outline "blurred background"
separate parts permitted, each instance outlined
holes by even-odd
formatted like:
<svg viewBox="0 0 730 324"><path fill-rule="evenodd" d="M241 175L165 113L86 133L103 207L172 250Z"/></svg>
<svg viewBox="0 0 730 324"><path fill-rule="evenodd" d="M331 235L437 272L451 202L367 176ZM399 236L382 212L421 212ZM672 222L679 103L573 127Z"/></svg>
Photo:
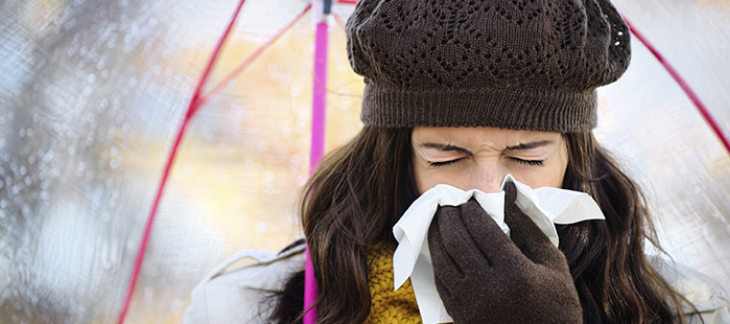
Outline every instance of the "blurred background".
<svg viewBox="0 0 730 324"><path fill-rule="evenodd" d="M139 242L173 140L201 72L238 2L234 0L5 0L0 3L0 323L115 323ZM140 279L126 323L180 323L193 287L213 266L241 249L260 248L277 251L301 235L297 218L298 196L308 176L313 38L312 20L308 14L196 114L184 139L161 204ZM642 185L658 224L663 245L675 260L691 265L730 288L730 172L730 155L678 86L650 53L634 38L634 60L621 81L601 90L598 138ZM727 137L730 133L730 2L715 0L616 0L615 4L679 71L716 117ZM208 84L215 84L259 46L289 22L309 3L304 0L247 0ZM343 28L331 22L327 128L327 150L343 144L360 130L359 111L362 81L348 66ZM336 9L346 18L353 5L337 4Z"/></svg>

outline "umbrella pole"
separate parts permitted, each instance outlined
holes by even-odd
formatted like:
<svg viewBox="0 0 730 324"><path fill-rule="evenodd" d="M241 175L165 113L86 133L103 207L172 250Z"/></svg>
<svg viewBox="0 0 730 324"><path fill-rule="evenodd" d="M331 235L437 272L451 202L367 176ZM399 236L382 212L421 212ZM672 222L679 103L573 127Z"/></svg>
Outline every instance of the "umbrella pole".
<svg viewBox="0 0 730 324"><path fill-rule="evenodd" d="M324 152L325 136L327 73L327 63L328 31L329 27L327 21L332 5L332 0L313 0L313 20L315 24L314 72L313 79L313 92L312 129L310 155L310 175L314 174ZM304 324L312 324L316 322L317 316L317 308L314 304L317 297L317 285L308 245L307 244L306 252L304 299Z"/></svg>
<svg viewBox="0 0 730 324"><path fill-rule="evenodd" d="M328 32L329 27L326 21L320 21L316 26L316 30L314 56L313 98L312 129L310 155L310 175L314 174L320 159L324 155L325 133L326 103L327 71L327 60Z"/></svg>

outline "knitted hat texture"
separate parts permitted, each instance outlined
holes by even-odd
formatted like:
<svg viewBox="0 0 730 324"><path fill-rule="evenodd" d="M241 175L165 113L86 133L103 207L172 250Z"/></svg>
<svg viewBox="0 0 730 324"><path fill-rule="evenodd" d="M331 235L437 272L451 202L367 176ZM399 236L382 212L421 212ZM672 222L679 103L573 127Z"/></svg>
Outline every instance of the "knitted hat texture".
<svg viewBox="0 0 730 324"><path fill-rule="evenodd" d="M607 0L361 0L347 23L348 56L353 70L365 78L361 120L367 125L386 127L440 126L486 126L503 128L563 132L586 132L595 127L597 100L595 89L618 79L627 69L630 59L630 35L626 25L611 3Z"/></svg>

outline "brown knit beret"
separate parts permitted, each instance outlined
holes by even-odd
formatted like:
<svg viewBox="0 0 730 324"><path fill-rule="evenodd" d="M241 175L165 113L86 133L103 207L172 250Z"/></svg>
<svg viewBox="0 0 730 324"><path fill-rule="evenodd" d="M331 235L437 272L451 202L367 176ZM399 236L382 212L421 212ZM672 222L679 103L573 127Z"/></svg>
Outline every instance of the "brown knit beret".
<svg viewBox="0 0 730 324"><path fill-rule="evenodd" d="M563 132L586 132L595 127L597 102L595 89L618 79L628 67L630 59L630 35L626 25L611 3L607 0L361 0L347 23L348 57L355 72L365 77L365 83L361 119L366 125L386 127L441 126L487 126L503 128Z"/></svg>

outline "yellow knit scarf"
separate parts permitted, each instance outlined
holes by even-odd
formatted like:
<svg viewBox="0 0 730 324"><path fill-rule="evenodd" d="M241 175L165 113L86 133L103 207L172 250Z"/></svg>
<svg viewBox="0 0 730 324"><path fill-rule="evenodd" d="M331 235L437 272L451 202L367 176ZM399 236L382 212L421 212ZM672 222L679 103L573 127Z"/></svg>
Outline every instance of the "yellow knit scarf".
<svg viewBox="0 0 730 324"><path fill-rule="evenodd" d="M393 250L382 250L380 251L371 251L368 256L370 264L370 268L368 276L368 280L371 296L371 304L369 316L365 322L367 324L411 324L422 323L418 307L411 283L409 278L398 290L394 290L393 263L392 265Z"/></svg>

